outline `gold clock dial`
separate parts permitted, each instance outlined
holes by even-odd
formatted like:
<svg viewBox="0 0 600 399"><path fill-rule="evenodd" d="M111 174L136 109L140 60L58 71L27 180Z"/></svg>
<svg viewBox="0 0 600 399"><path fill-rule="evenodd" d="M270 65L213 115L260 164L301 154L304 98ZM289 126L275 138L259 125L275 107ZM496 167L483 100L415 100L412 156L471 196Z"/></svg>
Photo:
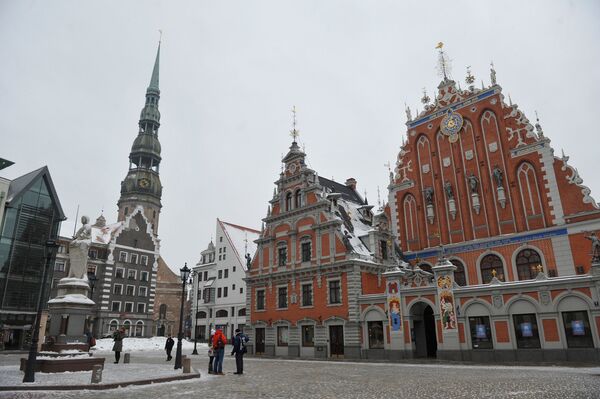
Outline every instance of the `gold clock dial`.
<svg viewBox="0 0 600 399"><path fill-rule="evenodd" d="M151 182L147 179L143 178L138 181L138 185L143 188L145 188L149 187L150 183Z"/></svg>

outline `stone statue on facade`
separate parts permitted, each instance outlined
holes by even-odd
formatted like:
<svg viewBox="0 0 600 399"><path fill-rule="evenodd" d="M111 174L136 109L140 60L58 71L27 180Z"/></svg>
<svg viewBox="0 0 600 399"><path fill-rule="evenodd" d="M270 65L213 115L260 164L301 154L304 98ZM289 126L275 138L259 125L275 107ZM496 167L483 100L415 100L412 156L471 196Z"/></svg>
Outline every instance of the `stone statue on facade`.
<svg viewBox="0 0 600 399"><path fill-rule="evenodd" d="M495 167L493 171L493 176L496 183L497 187L502 187L503 185L503 174L502 170L498 167Z"/></svg>
<svg viewBox="0 0 600 399"><path fill-rule="evenodd" d="M473 174L472 174L468 177L468 181L471 193L477 193L478 181L477 177Z"/></svg>
<svg viewBox="0 0 600 399"><path fill-rule="evenodd" d="M75 278L82 279L86 276L87 270L87 264L89 248L91 244L91 226L89 223L89 218L86 216L81 217L82 227L78 230L73 239L69 244L69 249L70 265L69 278Z"/></svg>
<svg viewBox="0 0 600 399"><path fill-rule="evenodd" d="M444 189L449 200L450 199L454 199L454 196L452 186L450 182L449 181L446 181L445 185L444 183Z"/></svg>
<svg viewBox="0 0 600 399"><path fill-rule="evenodd" d="M432 187L427 187L426 189L425 187L424 193L425 199L427 204L432 204L433 202L433 197L434 191Z"/></svg>
<svg viewBox="0 0 600 399"><path fill-rule="evenodd" d="M589 235L588 235L584 237L591 241L592 245L592 262L600 262L600 239L596 236L595 232L593 232Z"/></svg>
<svg viewBox="0 0 600 399"><path fill-rule="evenodd" d="M252 259L249 253L246 253L245 257L246 261L246 265L248 270L250 269L251 265L251 261Z"/></svg>

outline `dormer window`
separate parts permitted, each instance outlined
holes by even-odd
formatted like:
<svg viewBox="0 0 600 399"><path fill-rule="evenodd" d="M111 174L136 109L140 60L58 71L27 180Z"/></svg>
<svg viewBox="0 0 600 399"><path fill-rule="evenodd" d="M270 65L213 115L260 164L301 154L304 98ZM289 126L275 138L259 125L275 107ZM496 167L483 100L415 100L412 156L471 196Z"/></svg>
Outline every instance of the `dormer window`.
<svg viewBox="0 0 600 399"><path fill-rule="evenodd" d="M289 192L286 194L286 198L285 202L286 206L286 211L288 211L292 210L292 194L293 193Z"/></svg>

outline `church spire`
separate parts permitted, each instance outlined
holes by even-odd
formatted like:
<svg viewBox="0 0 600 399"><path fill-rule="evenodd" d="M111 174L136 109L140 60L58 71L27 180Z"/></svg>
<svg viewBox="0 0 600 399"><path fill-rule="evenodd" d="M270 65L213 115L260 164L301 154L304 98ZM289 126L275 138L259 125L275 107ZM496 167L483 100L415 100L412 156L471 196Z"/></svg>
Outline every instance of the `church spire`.
<svg viewBox="0 0 600 399"><path fill-rule="evenodd" d="M149 86L147 90L150 91L152 90L157 92L160 93L159 86L159 71L160 51L161 41L159 40L158 48L157 52L154 66Z"/></svg>

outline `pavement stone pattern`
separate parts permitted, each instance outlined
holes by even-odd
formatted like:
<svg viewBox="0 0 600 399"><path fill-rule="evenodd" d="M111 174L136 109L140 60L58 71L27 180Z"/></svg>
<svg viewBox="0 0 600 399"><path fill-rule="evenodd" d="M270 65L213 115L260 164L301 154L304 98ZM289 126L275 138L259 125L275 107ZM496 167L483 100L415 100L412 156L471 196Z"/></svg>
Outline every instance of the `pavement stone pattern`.
<svg viewBox="0 0 600 399"><path fill-rule="evenodd" d="M537 398L554 399L583 398L600 399L600 368L483 366L437 363L422 364L370 363L245 358L245 375L239 376L231 374L235 371L235 360L226 355L224 366L225 376L207 375L207 356L202 353L193 357L193 367L202 371L201 379L104 391L20 392L0 392L0 399L9 398L27 399L32 398L68 399L107 398L123 397L132 398L167 398L171 399L192 397L213 398L376 398L516 398L522 399ZM165 363L165 367L174 367L172 362L165 362L162 352L132 353L132 361L141 365ZM12 363L17 364L18 356L5 355L0 357L0 364Z"/></svg>

